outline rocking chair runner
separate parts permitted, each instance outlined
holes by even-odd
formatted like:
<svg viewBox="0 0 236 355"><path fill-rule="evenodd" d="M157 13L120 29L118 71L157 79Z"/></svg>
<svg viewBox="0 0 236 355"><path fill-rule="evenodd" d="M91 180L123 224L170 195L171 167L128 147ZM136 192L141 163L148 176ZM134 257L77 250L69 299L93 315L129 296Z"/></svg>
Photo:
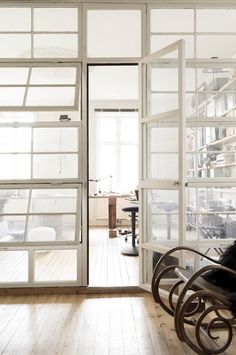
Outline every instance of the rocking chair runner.
<svg viewBox="0 0 236 355"><path fill-rule="evenodd" d="M212 270L220 270L229 273L236 278L236 272L219 264L221 263L200 252L188 247L177 247L170 250L161 257L155 267L152 280L152 292L155 302L159 303L166 312L174 317L175 328L178 338L185 343L198 354L221 354L230 346L233 335L233 326L236 325L236 314L232 314L232 304L230 294L225 290L212 284L205 279L203 275ZM165 266L170 255L180 251L188 251L208 260L214 264L205 266L193 273L177 265ZM174 271L177 277L176 280L169 290L168 300L162 298L160 290L160 283L169 273ZM195 327L194 332L189 333L189 327ZM221 330L217 337L215 334L216 330Z"/></svg>

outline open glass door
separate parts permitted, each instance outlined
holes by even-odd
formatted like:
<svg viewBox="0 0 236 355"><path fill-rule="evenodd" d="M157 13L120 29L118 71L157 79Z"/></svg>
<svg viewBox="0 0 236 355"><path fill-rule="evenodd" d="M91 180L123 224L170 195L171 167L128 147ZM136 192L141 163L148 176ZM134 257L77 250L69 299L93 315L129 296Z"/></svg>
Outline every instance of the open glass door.
<svg viewBox="0 0 236 355"><path fill-rule="evenodd" d="M166 47L151 55L144 58L140 61L140 99L141 104L140 115L140 180L139 184L140 190L140 285L149 291L154 267L161 255L170 248L183 243L185 228L185 166L184 162L185 146L185 46L184 40L180 40ZM170 278L165 283L171 283Z"/></svg>

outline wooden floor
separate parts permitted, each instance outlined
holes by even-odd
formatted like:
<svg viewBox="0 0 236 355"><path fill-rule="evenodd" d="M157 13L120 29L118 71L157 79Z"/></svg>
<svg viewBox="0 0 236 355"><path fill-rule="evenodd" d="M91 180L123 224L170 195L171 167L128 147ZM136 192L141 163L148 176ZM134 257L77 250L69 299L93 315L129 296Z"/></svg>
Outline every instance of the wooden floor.
<svg viewBox="0 0 236 355"><path fill-rule="evenodd" d="M139 273L138 268L138 257L129 256L125 256L120 253L121 248L126 244L124 237L118 236L115 238L109 238L109 232L107 228L90 228L89 239L90 243L89 252L89 282L90 286L137 286ZM130 237L127 243L131 243Z"/></svg>
<svg viewBox="0 0 236 355"><path fill-rule="evenodd" d="M150 293L139 293L141 294L79 295L0 296L0 354L9 355L26 355L30 354L39 355L52 355L56 354L71 355L159 355L194 355L187 345L179 341L174 330L173 319L155 304ZM230 350L224 354L235 355L236 341L234 337Z"/></svg>
<svg viewBox="0 0 236 355"><path fill-rule="evenodd" d="M154 303L150 294L145 294L126 295L128 294L102 295L78 295L20 296L0 296L0 354L24 355L29 354L46 354L50 355L57 354L71 355L75 354L88 355L92 354L111 355L125 354L123 355L147 355L156 354L160 355L179 354L193 354L186 346L180 343L175 334L172 319L164 314Z"/></svg>

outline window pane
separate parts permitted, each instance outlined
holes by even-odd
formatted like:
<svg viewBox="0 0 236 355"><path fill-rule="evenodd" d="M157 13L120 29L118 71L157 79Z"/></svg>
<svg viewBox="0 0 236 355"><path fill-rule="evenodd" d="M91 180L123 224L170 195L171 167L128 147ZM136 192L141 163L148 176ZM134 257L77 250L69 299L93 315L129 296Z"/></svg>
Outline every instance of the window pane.
<svg viewBox="0 0 236 355"><path fill-rule="evenodd" d="M121 119L121 141L131 142L134 143L138 144L138 113L132 114L134 115L127 114L127 118L125 118ZM132 116L137 116L133 118L132 117Z"/></svg>
<svg viewBox="0 0 236 355"><path fill-rule="evenodd" d="M68 280L66 281L72 280L70 281L76 280L77 276L77 250L55 250L51 251L47 250L40 250L35 252L35 281L61 281Z"/></svg>
<svg viewBox="0 0 236 355"><path fill-rule="evenodd" d="M28 154L3 154L5 155L0 155L0 166L4 166L4 169L0 169L0 179L29 179L30 177L31 171L30 166L30 155Z"/></svg>
<svg viewBox="0 0 236 355"><path fill-rule="evenodd" d="M54 67L52 68L32 68L32 70L30 80L30 84L41 84L39 85L46 84L75 84L76 82L76 68L70 68L64 67L62 68L58 67Z"/></svg>
<svg viewBox="0 0 236 355"><path fill-rule="evenodd" d="M151 73L151 90L160 91L178 91L178 69L176 68L170 68L166 67L168 68L152 68ZM185 83L187 91L191 91L195 90L195 73L194 69L190 69L186 68L186 73L185 77L186 83Z"/></svg>
<svg viewBox="0 0 236 355"><path fill-rule="evenodd" d="M33 149L34 152L76 152L78 148L78 132L77 128L66 128L34 128L33 133L33 142L34 140Z"/></svg>
<svg viewBox="0 0 236 355"><path fill-rule="evenodd" d="M4 213L4 214L25 213L27 212L28 202L29 190L16 189L13 189L9 190L0 190L0 214Z"/></svg>
<svg viewBox="0 0 236 355"><path fill-rule="evenodd" d="M87 13L87 26L88 30L87 45L87 53L88 57L141 57L141 10L89 10Z"/></svg>
<svg viewBox="0 0 236 355"><path fill-rule="evenodd" d="M31 213L76 213L77 195L77 189L38 189L32 191L30 210Z"/></svg>
<svg viewBox="0 0 236 355"><path fill-rule="evenodd" d="M16 216L13 215L9 216L2 216L0 222L0 242L22 242L24 239L24 235L26 219L26 216Z"/></svg>
<svg viewBox="0 0 236 355"><path fill-rule="evenodd" d="M31 40L30 35L20 34L0 34L0 57L5 58L30 58L31 56Z"/></svg>
<svg viewBox="0 0 236 355"><path fill-rule="evenodd" d="M236 32L236 10L234 9L200 9L202 10L197 10L197 31L200 32Z"/></svg>
<svg viewBox="0 0 236 355"><path fill-rule="evenodd" d="M0 251L0 282L24 282L28 281L28 252L26 251Z"/></svg>
<svg viewBox="0 0 236 355"><path fill-rule="evenodd" d="M113 142L117 140L117 121L114 117L110 117L109 119L109 114L105 114L106 118L99 118L99 114L98 113L99 125L99 130L100 142Z"/></svg>
<svg viewBox="0 0 236 355"><path fill-rule="evenodd" d="M28 235L27 240L33 242L46 241L50 242L75 240L75 231L76 215L35 215L29 217Z"/></svg>
<svg viewBox="0 0 236 355"><path fill-rule="evenodd" d="M166 153L167 152L174 152L174 153L178 152L178 132L177 121L176 124L177 125L165 123L159 125L158 127L158 124L148 124L148 138L149 148L150 154L160 152Z"/></svg>
<svg viewBox="0 0 236 355"><path fill-rule="evenodd" d="M159 242L167 240L174 240L178 239L178 192L169 190L148 190L146 193L147 208L146 213L146 226L147 230L146 239L147 242Z"/></svg>
<svg viewBox="0 0 236 355"><path fill-rule="evenodd" d="M74 34L43 34L41 35L34 35L34 58L51 58L53 57L58 58L73 58L78 56L78 36Z"/></svg>
<svg viewBox="0 0 236 355"><path fill-rule="evenodd" d="M89 99L92 100L138 100L138 70L137 66L89 66Z"/></svg>
<svg viewBox="0 0 236 355"><path fill-rule="evenodd" d="M26 84L28 75L29 68L0 68L0 85L7 85L11 84L15 85L20 84Z"/></svg>
<svg viewBox="0 0 236 355"><path fill-rule="evenodd" d="M178 109L178 94L172 94L164 93L162 94L154 94L150 95L149 109L148 112L152 115L161 113L166 111Z"/></svg>
<svg viewBox="0 0 236 355"><path fill-rule="evenodd" d="M152 35L151 38L151 53L152 53L161 49L166 46L171 44L181 39L184 39L186 43L186 57L191 59L194 55L194 37L190 35ZM166 57L174 58L177 57L177 51L176 53L172 52L171 54L166 55Z"/></svg>
<svg viewBox="0 0 236 355"><path fill-rule="evenodd" d="M194 11L191 9L151 9L151 32L194 32Z"/></svg>
<svg viewBox="0 0 236 355"><path fill-rule="evenodd" d="M5 8L1 7L0 10L0 31L30 31L31 29L31 9L29 8Z"/></svg>
<svg viewBox="0 0 236 355"><path fill-rule="evenodd" d="M23 100L25 91L25 87L0 87L0 106L22 106L23 104Z"/></svg>
<svg viewBox="0 0 236 355"><path fill-rule="evenodd" d="M30 152L31 150L31 128L8 128L2 127L4 128L0 128L0 153L5 152L9 153L18 152Z"/></svg>
<svg viewBox="0 0 236 355"><path fill-rule="evenodd" d="M77 25L78 20L77 15L78 11L77 8L35 8L34 11L34 31L78 31L78 23Z"/></svg>
<svg viewBox="0 0 236 355"><path fill-rule="evenodd" d="M75 92L75 88L73 87L29 87L27 96L26 105L29 106L38 106L36 105L43 106L73 106L74 104Z"/></svg>
<svg viewBox="0 0 236 355"><path fill-rule="evenodd" d="M33 178L76 178L78 175L78 158L76 154L62 154L38 155L36 154L33 158Z"/></svg>
<svg viewBox="0 0 236 355"><path fill-rule="evenodd" d="M197 57L204 58L218 57L223 58L230 58L235 54L235 50L234 45L235 47L236 36L230 35L227 36L223 35L200 35L198 36L197 37Z"/></svg>

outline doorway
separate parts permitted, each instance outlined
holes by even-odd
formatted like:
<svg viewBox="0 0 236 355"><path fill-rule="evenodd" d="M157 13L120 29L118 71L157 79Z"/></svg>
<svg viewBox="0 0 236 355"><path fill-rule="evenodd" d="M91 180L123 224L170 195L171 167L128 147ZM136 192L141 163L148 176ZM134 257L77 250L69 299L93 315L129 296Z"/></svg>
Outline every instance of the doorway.
<svg viewBox="0 0 236 355"><path fill-rule="evenodd" d="M131 230L131 220L129 214L121 209L130 206L137 206L134 196L134 192L138 184L138 65L109 65L88 65L88 80L89 86L88 90L89 152L89 286L113 287L120 286L138 286L138 255L134 256L122 254L123 248L132 244L131 234L122 234ZM136 221L136 234L138 234L138 221ZM137 236L134 243L137 248Z"/></svg>

